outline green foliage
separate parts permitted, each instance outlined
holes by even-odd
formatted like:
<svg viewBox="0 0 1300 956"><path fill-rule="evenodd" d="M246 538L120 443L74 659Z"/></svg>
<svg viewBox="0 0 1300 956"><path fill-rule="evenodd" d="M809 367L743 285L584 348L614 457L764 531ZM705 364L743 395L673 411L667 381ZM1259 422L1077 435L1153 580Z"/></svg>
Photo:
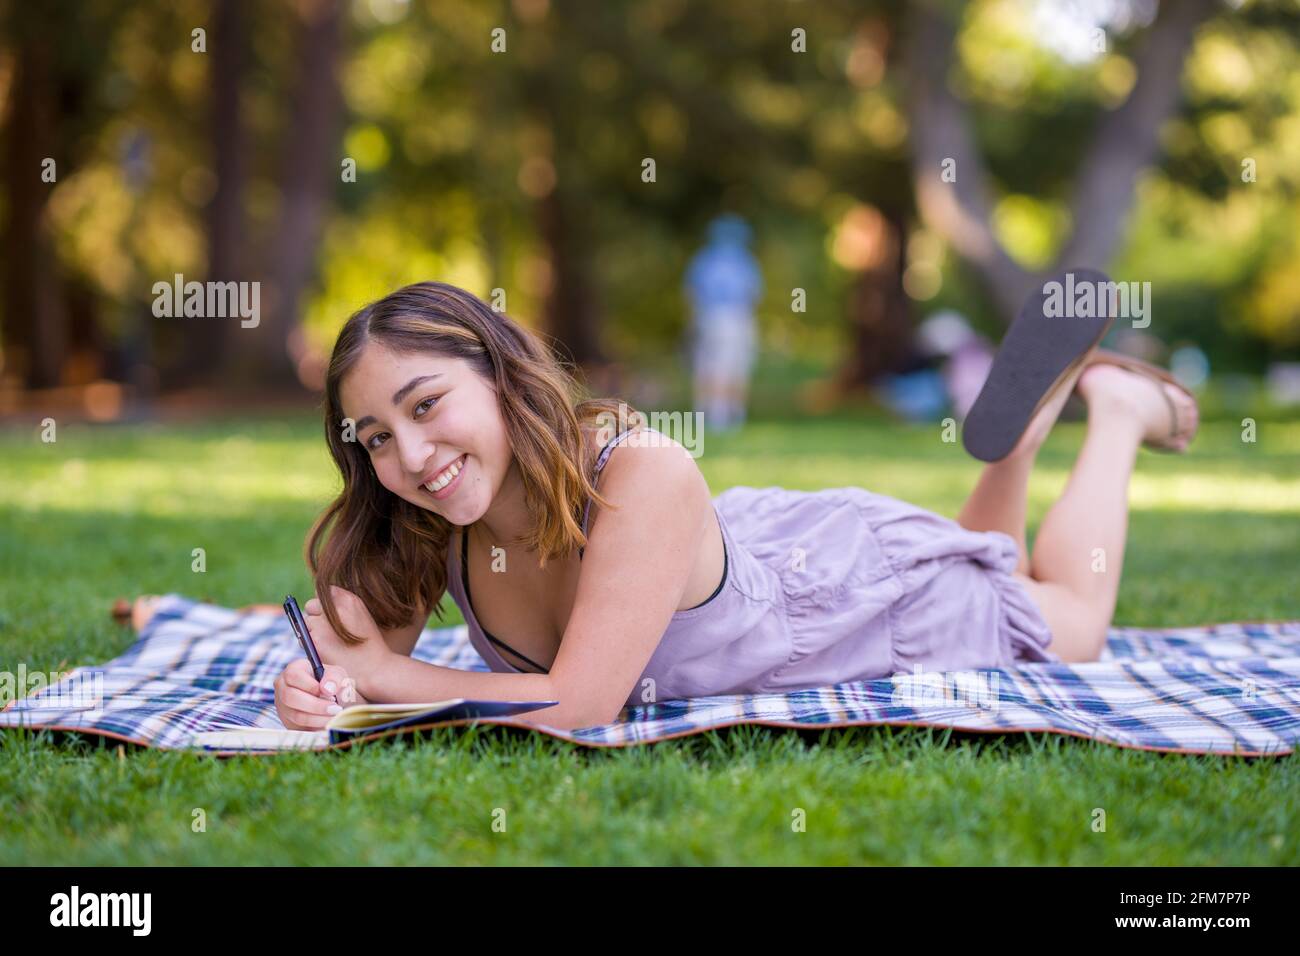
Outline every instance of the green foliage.
<svg viewBox="0 0 1300 956"><path fill-rule="evenodd" d="M687 321L680 277L709 217L726 206L750 217L768 287L760 319L767 347L786 346L804 358L829 359L841 346L852 272L830 252L845 215L861 203L913 217L906 76L902 63L906 5L617 2L528 4L471 0L402 4L348 3L339 73L345 108L337 156L323 156L332 183L313 293L302 303L310 343L322 352L351 311L402 282L436 276L484 293L502 286L512 315L538 326L555 265L541 207L553 190L564 198L571 252L592 275L607 350L632 363L676 349ZM1300 142L1300 55L1294 5L1261 2L1219 12L1197 36L1185 67L1185 108L1163 131L1166 154L1141 183L1125 244L1110 265L1116 277L1159 280L1171 293L1162 313L1177 336L1201 343L1228 367L1259 370L1271 359L1300 357L1300 202L1296 196ZM211 56L190 52L190 29L211 24L208 5L188 2L87 6L55 47L69 74L82 76L89 96L60 118L63 171L50 196L50 218L63 268L91 290L110 335L124 335L155 278L203 272L214 179L209 90ZM1047 262L1069 233L1070 188L1099 118L1131 90L1144 30L1110 31L1103 55L1071 64L1051 49L1049 32L1013 0L948 5L961 18L954 86L966 99L995 182L995 230L1021 265ZM249 7L249 51L240 89L249 145L247 205L250 262L264 262L274 247L295 69L293 12L276 4ZM951 305L993 328L982 293L947 254L937 297L915 302L917 316ZM147 183L131 184L121 163L123 143L144 136L152 165ZM45 23L42 3L9 6L10 42ZM809 311L793 314L788 300L794 287L807 290ZM160 329L157 357L175 350L174 329ZM657 182L640 180L645 157L657 160ZM356 183L338 175L344 157L357 161ZM808 53L791 50L795 29L806 32ZM506 51L492 51L494 29L505 30ZM1256 181L1241 181L1246 158L1256 163Z"/></svg>

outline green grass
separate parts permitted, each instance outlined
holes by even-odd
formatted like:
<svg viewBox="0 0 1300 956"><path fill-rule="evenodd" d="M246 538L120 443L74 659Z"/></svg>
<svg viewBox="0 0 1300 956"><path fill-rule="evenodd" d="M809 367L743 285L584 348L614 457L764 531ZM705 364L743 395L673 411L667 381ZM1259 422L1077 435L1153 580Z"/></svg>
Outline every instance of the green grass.
<svg viewBox="0 0 1300 956"><path fill-rule="evenodd" d="M0 864L681 863L837 864L1294 864L1300 860L1300 756L1256 760L1143 753L1052 735L977 736L914 728L858 728L825 732L740 727L621 751L587 750L540 736L492 728L440 731L429 738L330 754L228 759L51 741L45 733L0 732ZM305 418L166 426L66 426L46 445L35 427L0 432L0 670L64 670L116 657L134 638L107 615L113 597L174 591L234 606L311 592L301 553L305 530L336 487L316 420ZM1141 455L1132 488L1133 509L1117 623L1174 625L1226 620L1300 618L1300 421L1264 423L1253 445L1228 421L1207 423L1189 456ZM859 485L954 516L977 474L977 465L930 427L909 427L858 415L801 422L763 420L732 437L707 436L699 463L716 494L734 484L807 488ZM1037 522L1063 485L1083 428L1063 423L1045 448L1032 487L1030 524ZM206 550L206 572L192 572L192 548ZM1106 833L1092 832L1095 808L1106 811ZM196 807L206 813L206 832L191 829ZM797 811L806 811L806 833L791 830ZM448 622L461 617L447 597Z"/></svg>

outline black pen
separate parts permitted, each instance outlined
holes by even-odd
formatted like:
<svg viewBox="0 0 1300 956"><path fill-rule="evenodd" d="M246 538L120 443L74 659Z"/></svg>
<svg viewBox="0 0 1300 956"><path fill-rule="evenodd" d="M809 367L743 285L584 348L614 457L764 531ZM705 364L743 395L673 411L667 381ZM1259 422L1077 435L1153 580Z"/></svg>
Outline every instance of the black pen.
<svg viewBox="0 0 1300 956"><path fill-rule="evenodd" d="M315 679L319 682L324 674L324 666L312 640L304 618L298 603L292 594L288 594L282 605L298 640L312 667ZM338 701L336 695L331 695L337 705Z"/></svg>

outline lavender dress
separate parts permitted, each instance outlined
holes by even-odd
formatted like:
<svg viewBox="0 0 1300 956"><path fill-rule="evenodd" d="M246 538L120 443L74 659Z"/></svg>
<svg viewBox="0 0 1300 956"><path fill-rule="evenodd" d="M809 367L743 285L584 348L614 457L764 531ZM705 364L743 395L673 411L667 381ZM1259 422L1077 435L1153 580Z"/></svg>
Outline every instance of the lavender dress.
<svg viewBox="0 0 1300 956"><path fill-rule="evenodd" d="M1006 533L969 531L954 521L902 501L855 487L808 491L737 486L713 498L726 552L724 576L713 596L701 605L675 613L626 703L631 706L667 699L726 694L783 692L914 671L984 669L1061 659L1047 650L1052 635L1035 604L1011 574L1017 562L1016 542ZM453 547L449 551L449 590L467 622L469 640L494 672L542 672L546 670L480 628L468 598L462 557ZM626 430L607 444L596 462L597 478L612 449L628 434Z"/></svg>

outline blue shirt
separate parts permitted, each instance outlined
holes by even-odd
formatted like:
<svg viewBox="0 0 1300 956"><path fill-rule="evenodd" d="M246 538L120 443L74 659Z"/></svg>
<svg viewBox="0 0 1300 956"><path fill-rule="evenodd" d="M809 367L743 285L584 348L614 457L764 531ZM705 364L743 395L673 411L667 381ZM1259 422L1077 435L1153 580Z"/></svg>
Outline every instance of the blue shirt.
<svg viewBox="0 0 1300 956"><path fill-rule="evenodd" d="M732 243L714 244L705 247L693 257L685 278L686 292L697 312L706 312L718 306L729 307L739 306L749 308L761 297L763 288L761 275L754 257L744 246Z"/></svg>

